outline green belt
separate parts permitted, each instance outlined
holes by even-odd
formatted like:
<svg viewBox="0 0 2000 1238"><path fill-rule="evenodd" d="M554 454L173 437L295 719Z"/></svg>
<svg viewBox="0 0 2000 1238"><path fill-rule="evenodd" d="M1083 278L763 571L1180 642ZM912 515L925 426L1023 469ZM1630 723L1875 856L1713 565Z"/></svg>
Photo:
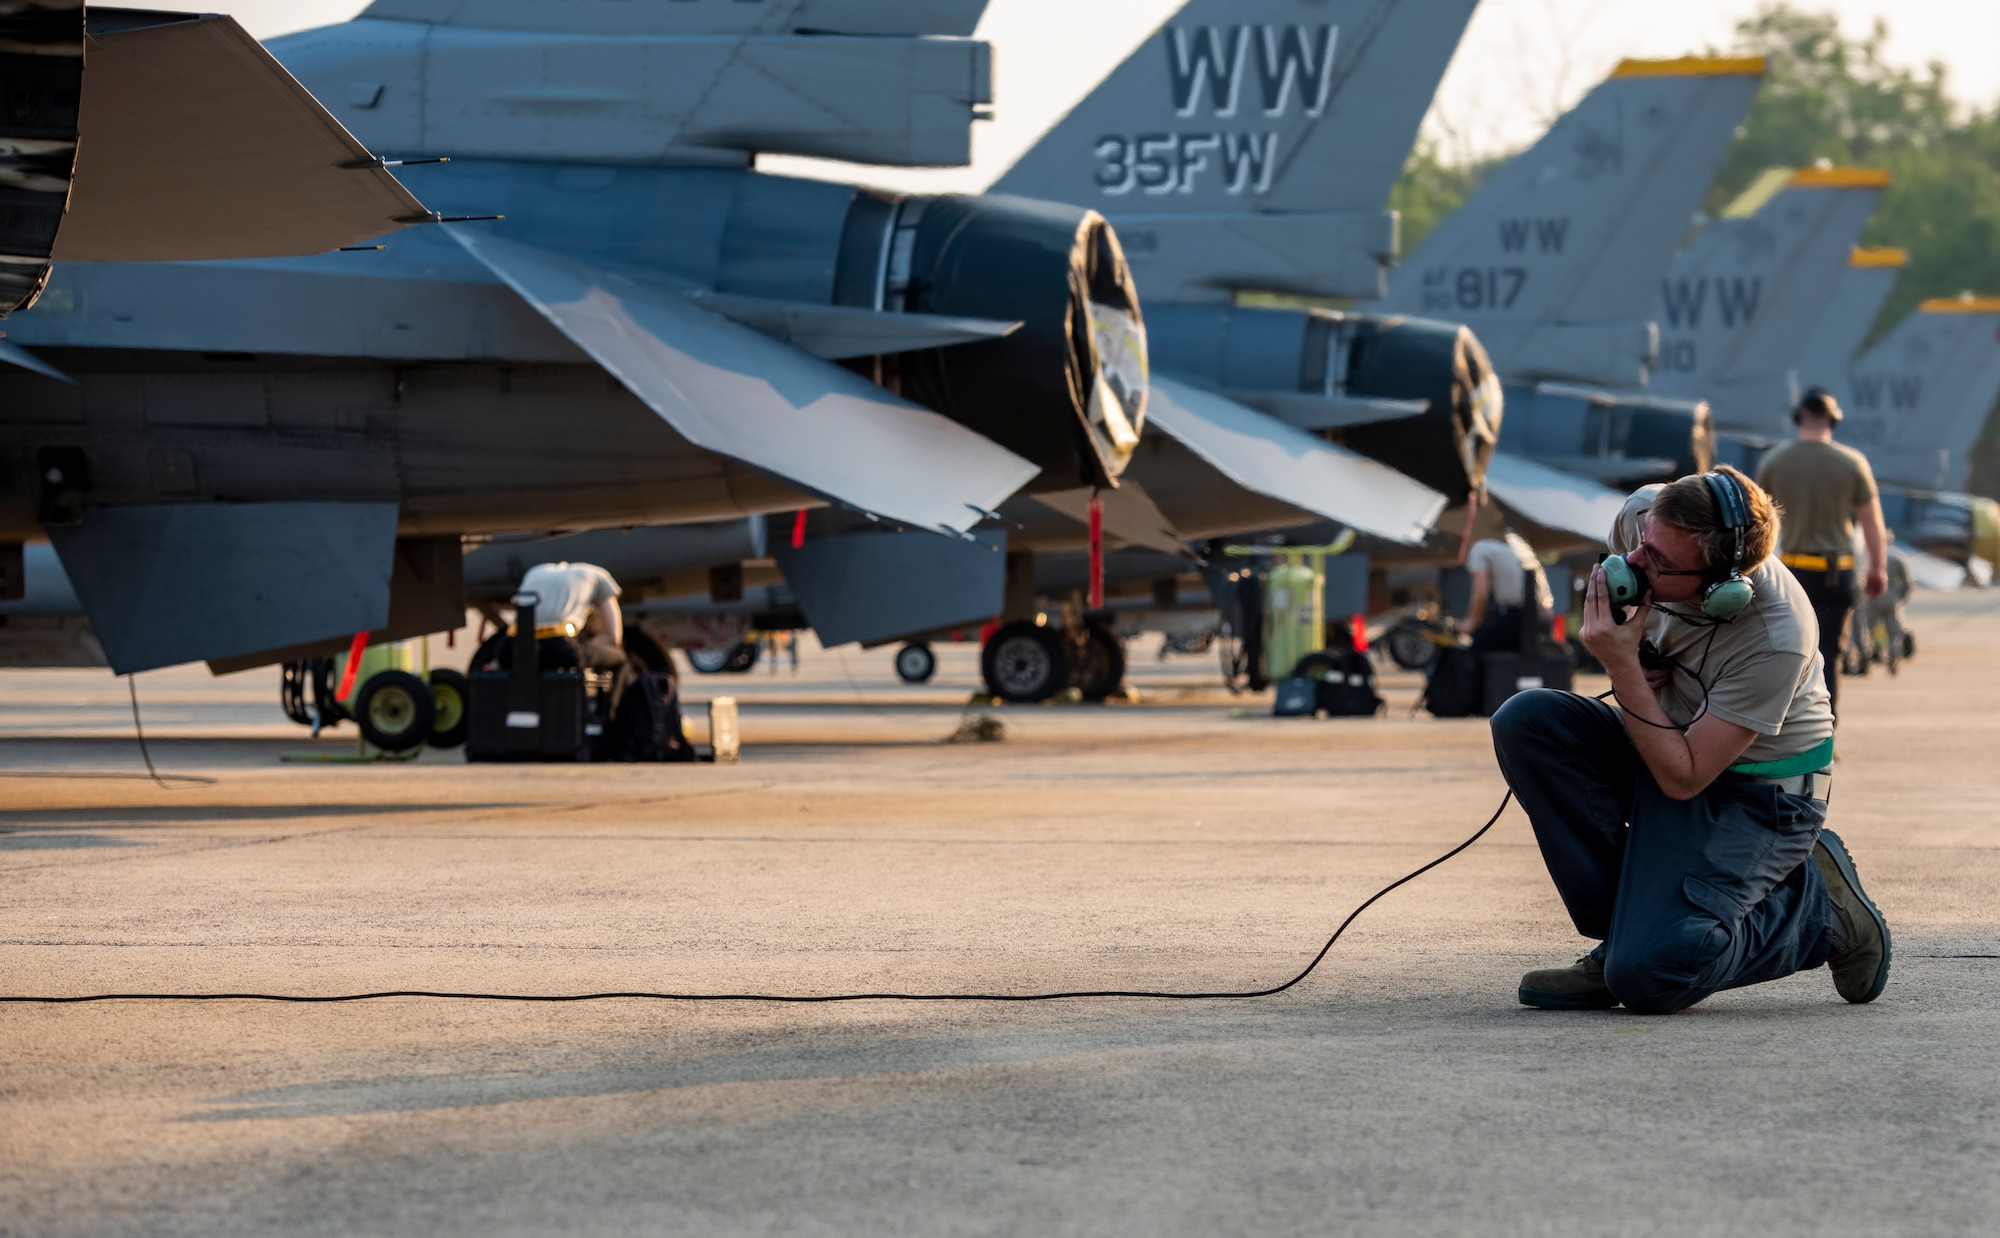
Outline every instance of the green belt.
<svg viewBox="0 0 2000 1238"><path fill-rule="evenodd" d="M1765 778L1787 778L1824 769L1832 763L1834 751L1834 738L1830 736L1820 744L1804 753L1771 761L1738 763L1727 767L1727 772Z"/></svg>

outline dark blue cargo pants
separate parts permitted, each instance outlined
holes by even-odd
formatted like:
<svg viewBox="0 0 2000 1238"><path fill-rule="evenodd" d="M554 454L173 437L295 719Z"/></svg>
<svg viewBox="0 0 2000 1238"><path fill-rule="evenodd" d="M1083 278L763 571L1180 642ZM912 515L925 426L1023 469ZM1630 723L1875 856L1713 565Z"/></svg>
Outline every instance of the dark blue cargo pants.
<svg viewBox="0 0 2000 1238"><path fill-rule="evenodd" d="M1823 965L1832 944L1832 912L1817 864L1808 862L1825 813L1823 803L1779 791L1774 785L1725 775L1690 801L1673 801L1662 792L1636 750L1616 708L1587 696L1533 689L1511 698L1490 720L1500 768L1530 819L1547 867L1578 932L1601 942L1596 951L1612 993L1633 1013L1673 1013L1724 989L1759 983Z"/></svg>

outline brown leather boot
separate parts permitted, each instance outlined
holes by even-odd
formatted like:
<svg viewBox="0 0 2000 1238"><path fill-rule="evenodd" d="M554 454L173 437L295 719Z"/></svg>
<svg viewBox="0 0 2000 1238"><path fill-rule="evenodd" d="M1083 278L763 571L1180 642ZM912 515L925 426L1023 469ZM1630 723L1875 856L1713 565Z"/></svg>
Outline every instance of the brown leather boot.
<svg viewBox="0 0 2000 1238"><path fill-rule="evenodd" d="M1518 991L1518 999L1522 1004L1543 1009L1576 1010L1608 1009L1619 1004L1605 983L1602 963L1592 955L1585 955L1569 967L1540 969L1528 972L1523 978Z"/></svg>
<svg viewBox="0 0 2000 1238"><path fill-rule="evenodd" d="M1861 887L1856 868L1841 839L1832 830L1822 829L1814 850L1834 914L1834 940L1828 963L1839 995L1852 1004L1874 1001L1885 988L1891 964L1891 937L1884 917Z"/></svg>

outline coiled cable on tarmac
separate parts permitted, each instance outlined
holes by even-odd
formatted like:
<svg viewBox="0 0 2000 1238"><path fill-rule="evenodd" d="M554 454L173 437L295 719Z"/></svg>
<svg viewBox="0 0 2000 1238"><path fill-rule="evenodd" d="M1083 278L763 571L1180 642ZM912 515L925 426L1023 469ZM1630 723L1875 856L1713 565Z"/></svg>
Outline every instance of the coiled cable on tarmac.
<svg viewBox="0 0 2000 1238"><path fill-rule="evenodd" d="M191 1002L252 1001L309 1004L345 1003L400 998L533 1003L565 1003L613 1000L644 1000L670 1002L739 1002L793 1004L826 1004L869 1001L918 1002L1032 1002L1093 999L1160 999L1180 1001L1265 998L1281 994L1301 983L1315 971L1347 929L1366 910L1388 894L1463 853L1490 831L1514 797L1510 788L1495 811L1475 833L1441 855L1378 890L1349 913L1309 963L1292 978L1274 986L1242 991L1189 992L1109 989L1016 994L1002 993L909 993L875 992L826 994L690 993L635 991L564 994L521 994L412 990L326 995L247 993L115 993L62 996L0 995L0 1003L57 1005L115 1001Z"/></svg>

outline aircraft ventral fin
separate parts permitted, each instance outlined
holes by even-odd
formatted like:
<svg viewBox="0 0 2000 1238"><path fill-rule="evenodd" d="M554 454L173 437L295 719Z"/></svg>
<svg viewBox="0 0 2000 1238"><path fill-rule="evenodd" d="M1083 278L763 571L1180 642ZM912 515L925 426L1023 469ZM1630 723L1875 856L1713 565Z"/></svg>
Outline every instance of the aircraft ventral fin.
<svg viewBox="0 0 2000 1238"><path fill-rule="evenodd" d="M564 255L453 227L455 239L688 440L848 506L923 529L961 534L1037 473L1036 466L977 434L837 366L703 309L666 282L606 271Z"/></svg>
<svg viewBox="0 0 2000 1238"><path fill-rule="evenodd" d="M1024 323L917 313L892 313L850 306L822 305L703 291L688 294L697 305L827 360L900 353L1002 338L1021 328Z"/></svg>
<svg viewBox="0 0 2000 1238"><path fill-rule="evenodd" d="M1365 532L1405 544L1420 544L1446 505L1446 497L1392 469L1211 392L1156 374L1149 395L1149 425L1172 436L1229 478L1245 488Z"/></svg>

